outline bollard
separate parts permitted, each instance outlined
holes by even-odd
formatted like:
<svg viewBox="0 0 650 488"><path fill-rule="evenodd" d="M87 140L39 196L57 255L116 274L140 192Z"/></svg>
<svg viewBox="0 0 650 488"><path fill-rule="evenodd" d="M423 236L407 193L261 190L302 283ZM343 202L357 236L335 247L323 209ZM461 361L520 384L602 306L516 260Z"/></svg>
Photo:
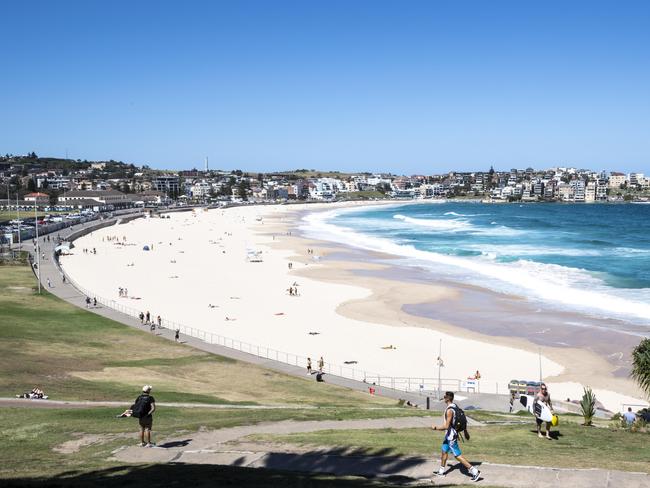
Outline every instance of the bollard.
<svg viewBox="0 0 650 488"><path fill-rule="evenodd" d="M431 398L432 397L428 396L426 398L426 410L430 410L431 408Z"/></svg>

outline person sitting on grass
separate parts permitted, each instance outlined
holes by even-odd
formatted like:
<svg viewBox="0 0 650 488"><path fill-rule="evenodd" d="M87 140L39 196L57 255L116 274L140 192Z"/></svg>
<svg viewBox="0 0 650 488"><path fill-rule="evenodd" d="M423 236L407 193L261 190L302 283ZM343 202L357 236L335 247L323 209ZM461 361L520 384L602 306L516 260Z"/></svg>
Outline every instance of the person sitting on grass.
<svg viewBox="0 0 650 488"><path fill-rule="evenodd" d="M446 465L450 451L460 463L470 472L472 482L480 480L480 471L475 467L471 465L467 459L463 456L458 444L459 433L455 429L457 405L453 403L454 397L454 393L448 390L443 397L446 404L446 408L443 415L443 425L433 425L432 429L436 431L446 431L441 448L442 452L441 457L441 466L435 474L439 476L446 476ZM465 430L465 436L469 441L469 436Z"/></svg>

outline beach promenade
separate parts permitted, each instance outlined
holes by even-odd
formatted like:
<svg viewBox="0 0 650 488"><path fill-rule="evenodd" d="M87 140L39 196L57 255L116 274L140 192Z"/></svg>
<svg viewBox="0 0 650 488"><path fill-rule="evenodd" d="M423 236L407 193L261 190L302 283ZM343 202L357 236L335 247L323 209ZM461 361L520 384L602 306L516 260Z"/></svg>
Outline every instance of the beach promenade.
<svg viewBox="0 0 650 488"><path fill-rule="evenodd" d="M85 295L67 280L63 284L61 271L53 257L55 245L53 239L48 243L42 236L40 240L41 251L48 258L41 261L41 279L43 288L58 297L80 308L87 308ZM239 350L235 348L207 342L191 335L181 334L180 341L200 350L258 365L280 372L300 377L305 377L304 364L295 365ZM375 395L407 401L422 408L428 407L434 410L440 410L443 403L436 401L435 394L428 397L418 392L407 392L368 383L334 374L324 374L324 382L368 393L371 386ZM458 402L464 408L475 408L496 411L508 412L509 406L509 395L503 394L462 392L463 399ZM138 318L99 303L95 306L91 305L89 311L140 330L149 330L149 326L143 326ZM60 236L66 241L69 235L75 237L91 230L105 226L120 219L125 219L142 216L139 211L130 216L124 215L101 222L95 221L77 225ZM171 328L156 328L156 334L169 340L174 340L175 331ZM559 411L577 412L575 405L556 401ZM23 248L33 253L33 244L29 241L22 244ZM48 289L48 278L51 284ZM314 357L314 367L317 362Z"/></svg>
<svg viewBox="0 0 650 488"><path fill-rule="evenodd" d="M41 286L50 293L80 308L86 308L86 296L74 287L68 279L64 284L61 278L61 272L54 259L54 249L57 245L53 242L44 242L41 236L40 249L46 254L46 259L41 261ZM231 348L215 344L210 344L194 337L181 334L181 342L203 351L254 364L270 369L295 376L304 377L305 372L304 368L261 357ZM111 308L99 305L88 308L91 312L140 330L148 330L137 319ZM487 408L493 410L505 410L508 402L507 395L475 394L468 394L470 398L465 402L470 402L478 408ZM375 394L389 398L402 399L421 406L426 406L426 397L412 393L398 391L374 385ZM361 381L356 381L334 375L325 375L325 382L353 389L367 393L370 385ZM175 331L163 328L155 330L157 335L173 341ZM85 228L91 228L97 225L96 221L77 226L72 232L78 232ZM430 403L431 408L438 410L442 407L442 403L431 398ZM31 242L24 242L22 248L34 254L33 247ZM48 287L48 278L52 286Z"/></svg>

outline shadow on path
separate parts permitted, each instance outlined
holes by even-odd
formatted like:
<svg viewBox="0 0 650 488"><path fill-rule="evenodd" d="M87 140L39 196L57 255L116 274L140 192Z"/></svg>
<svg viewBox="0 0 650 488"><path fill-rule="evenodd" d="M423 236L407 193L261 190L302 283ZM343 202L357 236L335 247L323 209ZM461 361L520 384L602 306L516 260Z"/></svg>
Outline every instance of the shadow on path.
<svg viewBox="0 0 650 488"><path fill-rule="evenodd" d="M85 472L71 471L49 478L29 477L4 479L2 483L3 487L117 487L188 487L196 488L233 487L274 488L278 487L325 488L333 487L350 488L393 487L405 486L401 479L376 481L363 478L349 479L336 478L325 475L291 473L273 470L194 464L156 464L149 465L119 466L101 470Z"/></svg>

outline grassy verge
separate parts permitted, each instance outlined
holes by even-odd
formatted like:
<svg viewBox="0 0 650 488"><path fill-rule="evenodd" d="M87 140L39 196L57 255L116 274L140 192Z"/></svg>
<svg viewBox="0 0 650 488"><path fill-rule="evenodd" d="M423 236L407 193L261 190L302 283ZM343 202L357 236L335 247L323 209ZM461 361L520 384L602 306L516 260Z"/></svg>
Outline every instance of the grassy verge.
<svg viewBox="0 0 650 488"><path fill-rule="evenodd" d="M40 409L6 408L0 409L0 436L4 440L0 447L0 478L28 477L47 474L56 475L64 470L80 470L87 471L120 465L109 460L112 450L122 446L137 443L139 428L135 419L114 417L122 411L118 408L98 407L83 409ZM381 418L395 415L395 411L382 409L366 411L351 408L307 409L283 409L251 410L231 409L218 410L198 408L187 409L177 408L158 408L154 424L155 438L161 439L169 435L187 433L188 437L200 429L216 429L289 419L298 420L343 420L363 418ZM86 440L76 452L60 452L61 447L82 439ZM405 414L409 410L399 410Z"/></svg>
<svg viewBox="0 0 650 488"><path fill-rule="evenodd" d="M70 305L45 292L41 296L35 293L35 279L27 266L4 266L0 270L0 396L12 397L35 386L42 387L51 399L133 401L142 384L153 384L157 402L237 403L267 405L289 405L289 408L245 410L240 409L158 408L155 422L155 436L189 434L203 428L213 429L266 421L377 418L424 414L411 409L399 408L395 402L331 385L320 384L306 378L296 378L230 359L209 354L135 330ZM126 485L146 481L148 486L172 486L166 466L124 466L109 459L113 449L136 441L137 424L133 419L115 419L121 408L48 409L0 407L0 478L4 487L10 482L17 486ZM271 474L241 468L185 467L188 477L212 476L192 481L195 486L214 485L217 481L238 480L233 486L285 486L294 482L306 486L373 486L370 482L291 474ZM75 453L60 452L56 447L88 438Z"/></svg>
<svg viewBox="0 0 650 488"><path fill-rule="evenodd" d="M460 444L464 454L473 461L570 468L597 468L648 472L650 468L650 451L647 447L649 438L648 434L631 433L623 430L579 426L578 422L566 422L551 432L555 440L537 439L533 421L526 425L509 425L478 427L471 428L471 441ZM320 448L345 446L379 452L388 452L401 455L429 455L438 451L442 438L440 434L426 429L374 430L323 431L303 434L253 436L252 440L306 446L316 446Z"/></svg>
<svg viewBox="0 0 650 488"><path fill-rule="evenodd" d="M139 331L70 305L45 292L41 296L34 293L34 277L27 266L4 266L0 275L0 332L0 396L13 396L39 385L52 399L115 400L129 401L134 399L143 384L153 384L157 401L174 401L220 403L294 404L320 406L393 406L394 402L330 385L326 387L311 380L283 375L259 367L210 354Z"/></svg>

